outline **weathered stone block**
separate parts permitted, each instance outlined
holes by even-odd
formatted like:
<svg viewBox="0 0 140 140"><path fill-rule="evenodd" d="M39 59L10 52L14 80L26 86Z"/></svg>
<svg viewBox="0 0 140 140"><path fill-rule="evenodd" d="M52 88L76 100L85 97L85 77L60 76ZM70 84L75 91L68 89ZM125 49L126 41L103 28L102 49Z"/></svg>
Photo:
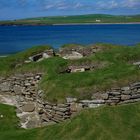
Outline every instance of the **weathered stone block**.
<svg viewBox="0 0 140 140"><path fill-rule="evenodd" d="M68 97L67 99L66 97L66 102L69 103L76 102L77 100L77 98L72 98Z"/></svg>
<svg viewBox="0 0 140 140"><path fill-rule="evenodd" d="M58 104L57 106L61 108L66 108L70 106L70 104Z"/></svg>
<svg viewBox="0 0 140 140"><path fill-rule="evenodd" d="M92 99L96 99L97 100L102 99L106 99L104 100L108 99L108 94L106 93L96 93L92 95Z"/></svg>
<svg viewBox="0 0 140 140"><path fill-rule="evenodd" d="M77 103L76 103L74 103L70 105L70 112L77 112L78 110L77 104L78 105Z"/></svg>
<svg viewBox="0 0 140 140"><path fill-rule="evenodd" d="M110 91L112 92L107 92L107 94L115 96L117 95L121 95L121 93L116 91Z"/></svg>
<svg viewBox="0 0 140 140"><path fill-rule="evenodd" d="M134 94L136 95L132 95L131 98L132 99L136 99L140 98L140 94Z"/></svg>
<svg viewBox="0 0 140 140"><path fill-rule="evenodd" d="M33 112L35 109L35 105L32 103L27 103L29 104L25 104L22 108L23 111L26 112Z"/></svg>
<svg viewBox="0 0 140 140"><path fill-rule="evenodd" d="M121 100L128 100L132 97L130 95L121 95Z"/></svg>
<svg viewBox="0 0 140 140"><path fill-rule="evenodd" d="M13 89L16 94L21 94L22 92L22 87L20 86L14 86L14 88Z"/></svg>
<svg viewBox="0 0 140 140"><path fill-rule="evenodd" d="M89 104L88 107L91 108L95 108L100 106L104 104Z"/></svg>
<svg viewBox="0 0 140 140"><path fill-rule="evenodd" d="M69 111L69 108L65 108L53 107L53 109L57 111L64 112Z"/></svg>
<svg viewBox="0 0 140 140"><path fill-rule="evenodd" d="M10 82L3 82L5 83L1 83L0 86L0 90L3 92L9 92L10 90L11 85Z"/></svg>
<svg viewBox="0 0 140 140"><path fill-rule="evenodd" d="M52 109L52 106L50 105L45 105L45 108L48 109Z"/></svg>
<svg viewBox="0 0 140 140"><path fill-rule="evenodd" d="M139 99L134 99L123 101L117 104L123 104L134 103L140 101L140 97Z"/></svg>
<svg viewBox="0 0 140 140"><path fill-rule="evenodd" d="M59 115L64 116L66 113L61 112L57 111L55 113Z"/></svg>
<svg viewBox="0 0 140 140"><path fill-rule="evenodd" d="M81 100L80 103L82 103L86 105L91 104L104 104L106 102L103 100Z"/></svg>
<svg viewBox="0 0 140 140"><path fill-rule="evenodd" d="M47 115L46 114L42 114L41 117L41 119L47 122L49 122L50 121Z"/></svg>
<svg viewBox="0 0 140 140"><path fill-rule="evenodd" d="M108 99L115 101L116 99L117 101L120 100L120 97L113 97L111 98Z"/></svg>

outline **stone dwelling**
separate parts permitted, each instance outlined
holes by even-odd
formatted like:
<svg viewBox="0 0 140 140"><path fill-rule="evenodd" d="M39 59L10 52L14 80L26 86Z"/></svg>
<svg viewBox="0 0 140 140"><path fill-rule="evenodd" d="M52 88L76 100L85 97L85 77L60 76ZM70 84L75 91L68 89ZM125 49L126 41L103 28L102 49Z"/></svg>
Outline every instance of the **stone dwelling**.
<svg viewBox="0 0 140 140"><path fill-rule="evenodd" d="M95 54L97 52L101 50L101 48L99 46L95 45L94 46L86 47L78 46L74 46L70 47L72 46L68 47L62 48L59 50L59 54L62 58L67 59L79 59L86 56L90 56L91 54Z"/></svg>
<svg viewBox="0 0 140 140"><path fill-rule="evenodd" d="M77 45L78 46L70 46L62 48L59 49L59 56L65 59L79 59L83 57L83 55L80 50L81 50L82 47Z"/></svg>
<svg viewBox="0 0 140 140"><path fill-rule="evenodd" d="M40 61L44 59L48 59L47 58L55 56L55 53L53 49L48 49L50 50L47 50L38 54L34 55L29 57L29 60L32 61L36 62Z"/></svg>
<svg viewBox="0 0 140 140"><path fill-rule="evenodd" d="M69 66L68 68L70 72L70 73L79 72L83 72L91 70L95 69L94 68L94 66L92 65L83 65L79 66Z"/></svg>

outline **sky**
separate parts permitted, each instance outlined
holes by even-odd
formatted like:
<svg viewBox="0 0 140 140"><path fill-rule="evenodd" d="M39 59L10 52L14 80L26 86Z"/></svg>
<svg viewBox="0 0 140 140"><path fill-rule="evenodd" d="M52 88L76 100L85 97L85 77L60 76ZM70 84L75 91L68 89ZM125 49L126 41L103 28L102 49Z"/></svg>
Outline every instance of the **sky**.
<svg viewBox="0 0 140 140"><path fill-rule="evenodd" d="M33 17L49 16L66 15L73 15L92 14L106 14L121 15L140 14L140 0L0 0L0 20L19 19Z"/></svg>

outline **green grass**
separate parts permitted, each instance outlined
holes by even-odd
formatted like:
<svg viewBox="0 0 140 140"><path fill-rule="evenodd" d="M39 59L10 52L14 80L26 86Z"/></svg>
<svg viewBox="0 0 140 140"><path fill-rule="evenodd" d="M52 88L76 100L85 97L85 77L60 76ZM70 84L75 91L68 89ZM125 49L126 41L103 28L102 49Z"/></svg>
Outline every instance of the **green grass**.
<svg viewBox="0 0 140 140"><path fill-rule="evenodd" d="M30 55L35 53L35 51L40 52L37 50L41 50L45 49L41 47L36 47L26 51L18 54L12 55L6 58L0 58L0 75L9 75L15 73L41 72L45 73L40 83L40 87L45 91L45 99L55 102L65 102L65 98L69 96L73 97L77 97L79 99L85 99L90 98L92 94L98 90L106 90L112 87L120 86L124 86L132 82L140 80L140 71L137 67L132 65L130 62L136 61L140 61L140 45L130 47L110 45L111 44L97 44L104 50L94 55L77 60L65 60L59 57L55 57L44 60L40 62L34 62L29 64L25 64L19 67L14 68L15 64L21 63L29 57ZM95 70L93 71L89 71L81 73L61 74L60 75L59 70L66 66L70 64L80 64L85 62L102 63L108 64L104 68Z"/></svg>
<svg viewBox="0 0 140 140"><path fill-rule="evenodd" d="M139 140L140 138L140 107L140 103L136 103L136 104L125 105L121 106L117 106L111 107L107 106L94 109L90 109L82 111L82 112L70 120L67 121L63 123L50 126L42 128L32 129L27 130L21 129L16 126L18 121L16 117L15 118L15 113L14 108L6 105L0 105L0 113L4 115L4 117L0 119L0 140L25 140L23 139L30 140L83 140Z"/></svg>
<svg viewBox="0 0 140 140"><path fill-rule="evenodd" d="M125 23L136 22L140 22L140 15L137 15L123 16L124 15L120 16L113 15L97 14L93 14L89 15L84 15L68 16L57 16L47 17L31 18L19 20L11 21L1 21L0 24L8 24L8 25L12 24L23 25L21 24L30 25L38 25L43 24L41 25L50 24L62 24L79 23L99 23L97 22L96 21L97 19L102 21L100 23Z"/></svg>

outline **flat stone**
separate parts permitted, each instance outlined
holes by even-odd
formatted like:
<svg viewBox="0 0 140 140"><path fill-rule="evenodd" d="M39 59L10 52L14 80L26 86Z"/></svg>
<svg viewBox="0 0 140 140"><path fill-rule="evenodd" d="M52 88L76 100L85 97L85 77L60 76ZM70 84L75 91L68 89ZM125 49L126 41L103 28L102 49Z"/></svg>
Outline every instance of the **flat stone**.
<svg viewBox="0 0 140 140"><path fill-rule="evenodd" d="M61 108L66 108L70 106L69 104L58 104L57 106Z"/></svg>
<svg viewBox="0 0 140 140"><path fill-rule="evenodd" d="M120 97L111 97L113 98L109 98L114 101L115 100L120 100Z"/></svg>
<svg viewBox="0 0 140 140"><path fill-rule="evenodd" d="M55 107L54 105L53 110L63 112L65 112L69 110L69 108L63 108Z"/></svg>
<svg viewBox="0 0 140 140"><path fill-rule="evenodd" d="M129 85L128 87L122 87L121 90L126 91L130 90L130 89Z"/></svg>
<svg viewBox="0 0 140 140"><path fill-rule="evenodd" d="M140 62L134 62L133 65L138 66L140 65Z"/></svg>
<svg viewBox="0 0 140 140"><path fill-rule="evenodd" d="M138 88L140 88L140 82L135 83L131 84L131 89Z"/></svg>
<svg viewBox="0 0 140 140"><path fill-rule="evenodd" d="M29 120L27 124L26 125L27 128L35 128L40 126L40 122L37 120Z"/></svg>
<svg viewBox="0 0 140 140"><path fill-rule="evenodd" d="M65 114L65 113L57 111L55 113L59 115L64 116Z"/></svg>
<svg viewBox="0 0 140 140"><path fill-rule="evenodd" d="M132 97L130 95L121 95L121 100L128 100Z"/></svg>
<svg viewBox="0 0 140 140"><path fill-rule="evenodd" d="M33 112L35 109L35 105L32 103L27 103L29 104L25 104L22 108L23 111L26 112Z"/></svg>
<svg viewBox="0 0 140 140"><path fill-rule="evenodd" d="M80 103L87 104L104 104L106 102L103 100L81 100Z"/></svg>
<svg viewBox="0 0 140 140"><path fill-rule="evenodd" d="M46 114L42 114L41 116L42 120L45 120L43 121L49 122L49 119Z"/></svg>
<svg viewBox="0 0 140 140"><path fill-rule="evenodd" d="M74 103L70 105L70 111L73 112L77 112L78 110L77 103Z"/></svg>
<svg viewBox="0 0 140 140"><path fill-rule="evenodd" d="M18 114L22 113L22 112L18 107L16 110L17 115Z"/></svg>
<svg viewBox="0 0 140 140"><path fill-rule="evenodd" d="M103 104L89 104L88 107L91 108L96 108L102 105Z"/></svg>
<svg viewBox="0 0 140 140"><path fill-rule="evenodd" d="M120 95L121 93L120 92L112 91L107 93L110 95Z"/></svg>
<svg viewBox="0 0 140 140"><path fill-rule="evenodd" d="M105 94L101 94L101 98L105 100L107 100L109 96L108 95L107 93L103 93Z"/></svg>
<svg viewBox="0 0 140 140"><path fill-rule="evenodd" d="M66 98L67 103L70 103L78 101L77 100L77 98L73 98L67 97L69 98Z"/></svg>
<svg viewBox="0 0 140 140"><path fill-rule="evenodd" d="M22 88L20 86L16 85L16 87L15 85L13 89L16 94L21 94L22 92Z"/></svg>
<svg viewBox="0 0 140 140"><path fill-rule="evenodd" d="M140 101L140 97L139 99L134 99L123 101L117 104L126 104L138 102Z"/></svg>
<svg viewBox="0 0 140 140"><path fill-rule="evenodd" d="M25 86L28 87L26 86L31 86L31 83L27 83L26 81Z"/></svg>
<svg viewBox="0 0 140 140"><path fill-rule="evenodd" d="M101 93L97 92L99 93L94 93L91 98L94 100L97 99L95 100L104 99L108 99L108 94L106 93Z"/></svg>
<svg viewBox="0 0 140 140"><path fill-rule="evenodd" d="M52 109L52 106L50 105L45 105L45 108L48 109Z"/></svg>
<svg viewBox="0 0 140 140"><path fill-rule="evenodd" d="M10 91L11 84L9 82L5 82L0 84L0 89L2 92L6 92Z"/></svg>
<svg viewBox="0 0 140 140"><path fill-rule="evenodd" d="M134 94L136 95L132 95L131 98L132 99L139 99L140 98L140 94Z"/></svg>
<svg viewBox="0 0 140 140"><path fill-rule="evenodd" d="M56 124L56 122L52 121L48 121L50 122L44 122L43 121L42 126L47 126Z"/></svg>

